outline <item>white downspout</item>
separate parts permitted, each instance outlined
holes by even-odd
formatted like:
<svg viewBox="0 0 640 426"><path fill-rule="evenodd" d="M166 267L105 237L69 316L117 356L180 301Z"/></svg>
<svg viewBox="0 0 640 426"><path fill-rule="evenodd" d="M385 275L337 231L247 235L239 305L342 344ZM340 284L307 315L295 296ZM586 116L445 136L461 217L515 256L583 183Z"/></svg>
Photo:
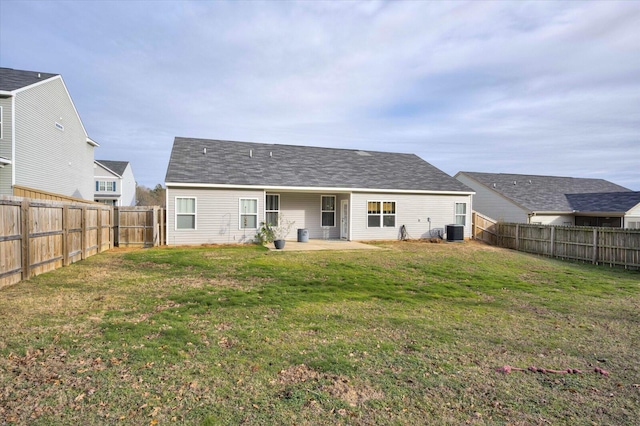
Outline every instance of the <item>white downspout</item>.
<svg viewBox="0 0 640 426"><path fill-rule="evenodd" d="M13 188L16 184L16 131L15 119L16 115L15 106L15 95L13 95L11 99L11 124L12 128L11 135L12 140L11 143L11 159L12 163L11 176L11 180L12 196L13 194Z"/></svg>
<svg viewBox="0 0 640 426"><path fill-rule="evenodd" d="M166 245L170 246L170 235L169 216L168 218L170 204L169 206L169 188L165 183L165 221L166 225L165 229ZM175 246L175 236L174 238L174 248ZM175 210L175 205L174 208Z"/></svg>

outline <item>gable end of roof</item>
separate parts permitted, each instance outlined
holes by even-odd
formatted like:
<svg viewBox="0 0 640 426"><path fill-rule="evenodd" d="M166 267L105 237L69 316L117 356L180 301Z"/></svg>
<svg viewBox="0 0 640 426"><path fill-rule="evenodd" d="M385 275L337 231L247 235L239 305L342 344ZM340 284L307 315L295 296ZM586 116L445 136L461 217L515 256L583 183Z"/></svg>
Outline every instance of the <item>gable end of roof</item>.
<svg viewBox="0 0 640 426"><path fill-rule="evenodd" d="M0 91L14 92L48 80L59 75L57 74L23 70L19 70L8 68L0 68Z"/></svg>

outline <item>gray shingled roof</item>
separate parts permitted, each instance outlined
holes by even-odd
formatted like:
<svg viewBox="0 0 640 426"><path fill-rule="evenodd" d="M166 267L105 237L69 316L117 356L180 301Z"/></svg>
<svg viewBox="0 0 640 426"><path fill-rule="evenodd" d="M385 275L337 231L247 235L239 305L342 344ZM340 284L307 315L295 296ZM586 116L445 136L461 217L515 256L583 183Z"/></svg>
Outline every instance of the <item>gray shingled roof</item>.
<svg viewBox="0 0 640 426"><path fill-rule="evenodd" d="M640 192L632 191L626 191L624 192L596 193L588 194L567 194L567 198L574 211L581 212L627 212L640 203Z"/></svg>
<svg viewBox="0 0 640 426"><path fill-rule="evenodd" d="M237 142L176 137L174 143L165 181L169 183L242 185L278 187L345 188L463 192L473 192L470 188L415 155L382 152L286 145Z"/></svg>
<svg viewBox="0 0 640 426"><path fill-rule="evenodd" d="M552 211L565 212L575 210L568 199L567 194L588 194L618 192L630 192L631 190L602 179L564 177L498 173L461 172L489 188L512 200L523 207L531 211Z"/></svg>
<svg viewBox="0 0 640 426"><path fill-rule="evenodd" d="M124 174L126 168L129 163L130 162L124 161L101 160L94 160L97 162L108 168L110 170L121 176Z"/></svg>
<svg viewBox="0 0 640 426"><path fill-rule="evenodd" d="M17 70L9 68L0 68L0 90L7 91L12 91L46 80L59 74L38 72L21 70Z"/></svg>

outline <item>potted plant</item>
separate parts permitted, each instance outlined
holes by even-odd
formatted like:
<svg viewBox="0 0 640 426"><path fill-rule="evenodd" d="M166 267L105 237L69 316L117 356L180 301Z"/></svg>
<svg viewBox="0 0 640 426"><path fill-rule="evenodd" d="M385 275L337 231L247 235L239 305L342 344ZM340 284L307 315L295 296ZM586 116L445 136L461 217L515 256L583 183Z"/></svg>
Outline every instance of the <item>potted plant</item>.
<svg viewBox="0 0 640 426"><path fill-rule="evenodd" d="M256 236L257 240L262 244L274 243L276 249L280 249L284 248L286 238L290 232L295 222L287 219L281 214L279 214L277 220L277 224L275 225L265 222L261 222L260 227Z"/></svg>
<svg viewBox="0 0 640 426"><path fill-rule="evenodd" d="M265 222L261 222L257 233L255 237L258 243L264 245L273 242L275 237L274 234L274 227L270 224Z"/></svg>

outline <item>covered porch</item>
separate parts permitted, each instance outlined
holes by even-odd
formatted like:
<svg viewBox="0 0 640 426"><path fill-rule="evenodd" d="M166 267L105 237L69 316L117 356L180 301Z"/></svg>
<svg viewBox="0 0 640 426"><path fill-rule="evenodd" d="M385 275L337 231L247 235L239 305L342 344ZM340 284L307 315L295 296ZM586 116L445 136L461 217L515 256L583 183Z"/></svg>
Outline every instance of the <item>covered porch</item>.
<svg viewBox="0 0 640 426"><path fill-rule="evenodd" d="M350 228L351 193L332 190L310 191L291 191L282 190L278 191L264 191L264 221L271 224L280 225L279 220L283 219L291 226L290 233L284 237L288 242L295 242L297 229L307 229L309 240L320 241L347 241L351 239Z"/></svg>

